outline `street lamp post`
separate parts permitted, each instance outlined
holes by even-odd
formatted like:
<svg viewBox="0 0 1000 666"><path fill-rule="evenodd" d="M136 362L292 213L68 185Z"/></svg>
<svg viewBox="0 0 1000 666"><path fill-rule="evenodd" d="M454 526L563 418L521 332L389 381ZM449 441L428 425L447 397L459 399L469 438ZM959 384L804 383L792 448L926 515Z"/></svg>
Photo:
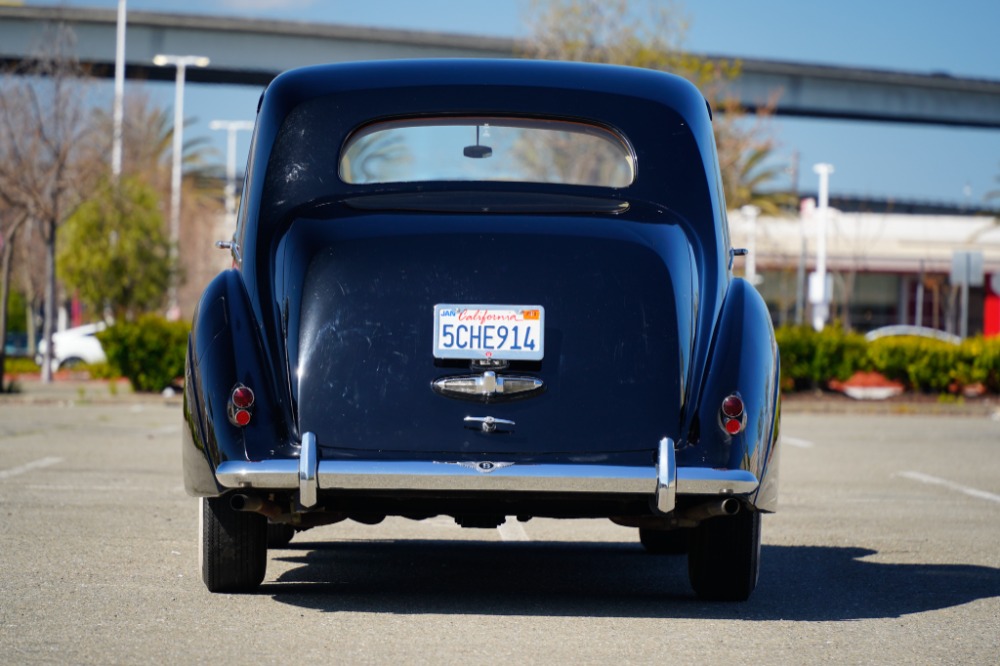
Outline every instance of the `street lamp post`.
<svg viewBox="0 0 1000 666"><path fill-rule="evenodd" d="M819 177L818 207L817 205L818 226L816 270L814 274L814 283L811 287L811 300L813 304L813 328L818 331L824 328L829 317L830 292L827 288L827 251L826 244L829 207L828 196L829 177L834 171L834 167L826 163L819 163L814 165L813 170Z"/></svg>
<svg viewBox="0 0 1000 666"><path fill-rule="evenodd" d="M175 264L178 257L178 247L180 231L181 176L183 141L183 113L186 67L207 67L210 61L208 57L191 55L183 56L158 54L152 59L156 66L176 66L172 167L170 223L171 257ZM176 270L168 294L168 318L176 320L180 316L178 311Z"/></svg>
<svg viewBox="0 0 1000 666"><path fill-rule="evenodd" d="M123 110L125 55L126 10L126 0L118 0L116 35L116 51L114 89L113 114L112 169L113 178L117 180L121 174L122 166Z"/></svg>
<svg viewBox="0 0 1000 666"><path fill-rule="evenodd" d="M759 207L752 205L745 205L741 207L740 211L747 222L748 240L748 251L745 264L745 279L752 285L756 286L757 282L756 263L756 249L757 221L761 211Z"/></svg>
<svg viewBox="0 0 1000 666"><path fill-rule="evenodd" d="M236 169L236 136L238 131L248 131L253 129L254 125L253 121L239 121L213 120L210 124L211 130L227 130L227 161L225 195L226 215L226 221L229 229L235 229L236 219L235 175Z"/></svg>

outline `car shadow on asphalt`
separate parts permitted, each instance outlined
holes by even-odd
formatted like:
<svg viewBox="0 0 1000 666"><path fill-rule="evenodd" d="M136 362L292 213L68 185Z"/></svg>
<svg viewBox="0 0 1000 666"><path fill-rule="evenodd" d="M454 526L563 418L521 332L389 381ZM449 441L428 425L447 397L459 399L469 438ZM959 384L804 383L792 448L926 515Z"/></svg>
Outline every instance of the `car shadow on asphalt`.
<svg viewBox="0 0 1000 666"><path fill-rule="evenodd" d="M650 556L636 543L503 542L390 540L368 541L297 543L270 555L277 561L299 565L264 583L259 591L282 603L329 612L365 612L411 614L466 614L658 618L681 617L727 618L749 620L832 621L895 617L956 606L1000 595L1000 569L962 564L912 564L882 563L862 559L878 553L861 547L763 546L760 583L747 603L707 603L694 597L687 580L686 556Z"/></svg>

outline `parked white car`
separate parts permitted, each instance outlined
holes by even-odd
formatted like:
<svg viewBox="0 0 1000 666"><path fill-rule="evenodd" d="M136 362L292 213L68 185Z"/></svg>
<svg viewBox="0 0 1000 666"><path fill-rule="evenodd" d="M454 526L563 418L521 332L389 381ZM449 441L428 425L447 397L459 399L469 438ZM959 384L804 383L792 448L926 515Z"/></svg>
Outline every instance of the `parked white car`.
<svg viewBox="0 0 1000 666"><path fill-rule="evenodd" d="M53 334L54 352L52 364L54 369L58 369L81 364L89 364L105 362L106 356L96 334L106 328L106 324L100 322L93 324L89 324L64 330ZM47 341L43 340L39 342L36 362L41 365L47 345Z"/></svg>

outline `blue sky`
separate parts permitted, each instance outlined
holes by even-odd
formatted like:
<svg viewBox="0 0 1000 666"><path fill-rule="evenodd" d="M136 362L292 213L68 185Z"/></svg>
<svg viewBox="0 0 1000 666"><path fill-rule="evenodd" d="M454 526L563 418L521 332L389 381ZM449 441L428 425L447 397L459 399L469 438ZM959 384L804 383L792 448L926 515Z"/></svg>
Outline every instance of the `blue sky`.
<svg viewBox="0 0 1000 666"><path fill-rule="evenodd" d="M809 0L689 0L678 4L690 19L685 47L692 52L965 76L1000 80L1000 47L997 42L997 28L1000 24L1000 0L841 0L835 3ZM800 161L799 189L815 190L811 164L822 161L835 164L831 192L935 201L981 203L986 190L1000 189L1000 130L941 128L838 121L774 119L771 131L779 143L776 155L787 163L796 152ZM129 10L198 13L502 36L525 35L528 0L210 0L128 0ZM224 154L222 133L208 130L211 118L252 118L258 89L227 90L225 114L205 86L191 85L187 93L186 115L198 119L191 133L211 136ZM172 103L171 86L146 85L165 106ZM118 0L75 0L61 5L115 7ZM248 143L244 134L238 146L243 162ZM60 4L57 0L25 4Z"/></svg>

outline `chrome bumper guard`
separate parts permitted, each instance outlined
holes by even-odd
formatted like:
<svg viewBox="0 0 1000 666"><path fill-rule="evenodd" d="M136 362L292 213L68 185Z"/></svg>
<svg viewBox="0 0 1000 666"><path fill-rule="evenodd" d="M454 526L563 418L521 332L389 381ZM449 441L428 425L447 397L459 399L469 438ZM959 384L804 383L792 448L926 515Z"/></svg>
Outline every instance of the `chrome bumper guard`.
<svg viewBox="0 0 1000 666"><path fill-rule="evenodd" d="M319 460L315 434L304 433L299 460L243 461L225 461L217 467L216 477L224 488L299 489L299 504L307 509L317 504L319 490L441 491L535 492L643 495L654 497L657 510L665 514L674 510L676 494L719 495L746 495L758 489L759 481L752 473L742 470L676 466L673 440L664 437L659 443L656 469L627 466L572 464L530 464L518 465L501 462L460 463L444 462L346 460Z"/></svg>

